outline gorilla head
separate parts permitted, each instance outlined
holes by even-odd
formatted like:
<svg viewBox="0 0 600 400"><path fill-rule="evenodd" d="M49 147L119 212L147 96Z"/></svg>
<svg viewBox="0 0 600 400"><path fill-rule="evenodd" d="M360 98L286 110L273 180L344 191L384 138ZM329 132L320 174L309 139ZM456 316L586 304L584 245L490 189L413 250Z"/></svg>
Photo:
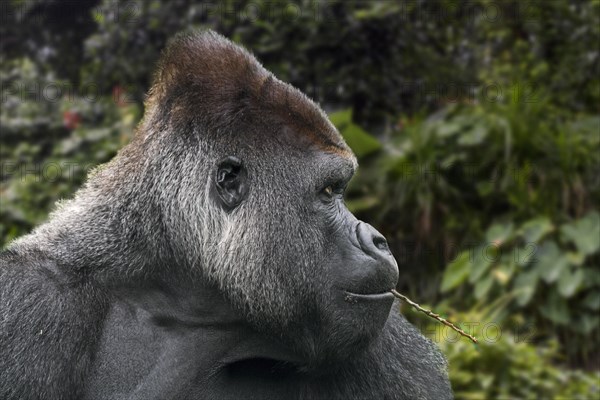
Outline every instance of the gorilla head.
<svg viewBox="0 0 600 400"><path fill-rule="evenodd" d="M397 267L383 236L369 225L356 219L347 209L343 200L344 189L357 167L356 158L320 108L295 88L279 80L266 70L246 51L213 32L177 38L163 55L147 105L148 111L137 141L146 159L161 160L153 190L163 195L155 205L163 216L171 254L176 254L180 266L218 285L222 293L258 328L290 343L311 364L356 353L357 346L363 347L382 329L394 300L389 290L394 288L398 277Z"/></svg>
<svg viewBox="0 0 600 400"><path fill-rule="evenodd" d="M256 398L345 398L451 399L445 361L437 349L391 308L398 269L384 239L373 227L356 219L344 205L343 193L357 166L355 157L320 108L291 86L276 79L247 52L215 33L208 32L176 37L164 53L146 104L146 114L133 139L112 161L91 173L86 185L31 234L17 240L0 257L0 297L9 299L0 303L0 344L0 398L13 400L26 398L147 399L247 398L249 392ZM278 373L280 365L286 365L285 376Z"/></svg>

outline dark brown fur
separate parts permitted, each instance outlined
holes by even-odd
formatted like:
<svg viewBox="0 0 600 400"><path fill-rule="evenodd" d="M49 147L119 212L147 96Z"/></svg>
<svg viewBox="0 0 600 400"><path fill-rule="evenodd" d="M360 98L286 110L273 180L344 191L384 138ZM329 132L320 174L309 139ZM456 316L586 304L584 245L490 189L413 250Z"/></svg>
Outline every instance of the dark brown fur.
<svg viewBox="0 0 600 400"><path fill-rule="evenodd" d="M152 112L152 117L146 120L151 124L170 122L173 126L186 126L196 119L207 118L201 122L214 129L225 129L233 120L254 125L259 124L266 126L265 132L277 132L292 140L298 140L300 146L313 145L322 150L351 157L351 153L338 132L315 103L294 87L279 80L268 71L250 54L242 48L221 40L216 34L208 33L202 42L186 36L176 38L164 54L156 74L154 83L147 101L147 110ZM261 119L257 121L254 115L261 115Z"/></svg>

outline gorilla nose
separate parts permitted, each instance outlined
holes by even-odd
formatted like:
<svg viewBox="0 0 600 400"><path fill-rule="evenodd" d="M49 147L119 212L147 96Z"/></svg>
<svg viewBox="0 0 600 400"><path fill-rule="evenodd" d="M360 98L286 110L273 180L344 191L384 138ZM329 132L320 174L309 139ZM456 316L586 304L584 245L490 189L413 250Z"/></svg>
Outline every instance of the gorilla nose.
<svg viewBox="0 0 600 400"><path fill-rule="evenodd" d="M356 225L356 236L362 251L376 262L372 268L367 269L363 282L365 286L364 290L378 292L382 290L386 291L392 288L396 285L398 278L398 269L397 264L389 248L385 237L372 226L361 221Z"/></svg>
<svg viewBox="0 0 600 400"><path fill-rule="evenodd" d="M387 260L392 256L385 237L372 226L361 221L357 224L356 232L358 241L363 251L377 260Z"/></svg>

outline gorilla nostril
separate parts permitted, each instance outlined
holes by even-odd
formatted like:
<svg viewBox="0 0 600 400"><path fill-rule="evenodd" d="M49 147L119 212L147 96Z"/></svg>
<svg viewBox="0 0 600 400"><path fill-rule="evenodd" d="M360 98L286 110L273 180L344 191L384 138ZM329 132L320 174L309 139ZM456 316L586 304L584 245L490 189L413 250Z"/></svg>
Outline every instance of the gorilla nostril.
<svg viewBox="0 0 600 400"><path fill-rule="evenodd" d="M385 238L382 236L377 236L373 237L373 243L379 250L384 251L389 251L389 247L387 242Z"/></svg>

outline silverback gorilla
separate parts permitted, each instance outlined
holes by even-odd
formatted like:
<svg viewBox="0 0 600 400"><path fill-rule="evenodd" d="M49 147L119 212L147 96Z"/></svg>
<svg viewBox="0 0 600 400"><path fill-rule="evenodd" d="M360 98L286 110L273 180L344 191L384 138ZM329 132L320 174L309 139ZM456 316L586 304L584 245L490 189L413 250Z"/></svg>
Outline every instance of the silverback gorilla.
<svg viewBox="0 0 600 400"><path fill-rule="evenodd" d="M215 33L206 32L178 36L164 52L146 103L146 113L132 141L112 161L94 171L72 200L62 203L46 223L10 245L0 256L0 398L4 400L137 399L141 400L234 399L452 399L445 362L439 351L397 312L391 290L398 280L398 269L383 236L371 226L356 219L343 204L343 192L356 167L355 157L320 108L296 89L274 78L251 54Z"/></svg>

